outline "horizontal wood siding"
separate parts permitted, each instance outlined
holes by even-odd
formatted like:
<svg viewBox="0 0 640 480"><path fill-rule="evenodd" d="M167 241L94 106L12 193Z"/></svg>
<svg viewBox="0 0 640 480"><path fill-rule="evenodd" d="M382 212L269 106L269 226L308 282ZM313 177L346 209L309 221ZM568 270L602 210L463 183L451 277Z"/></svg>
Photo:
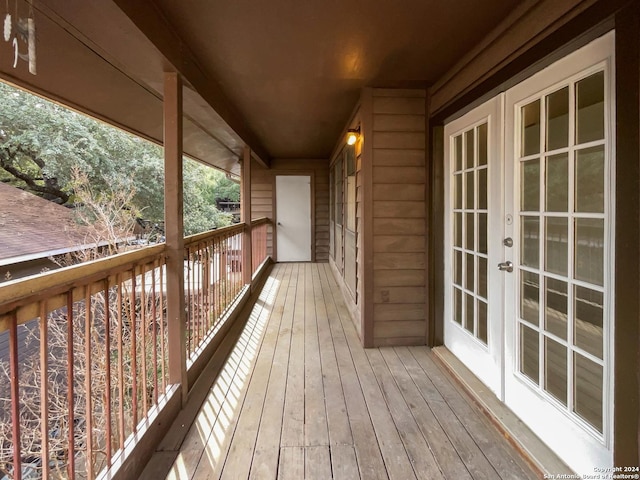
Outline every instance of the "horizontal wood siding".
<svg viewBox="0 0 640 480"><path fill-rule="evenodd" d="M270 172L252 158L251 169L251 214L252 220L265 217L270 219L272 223L268 225L267 240L267 254L273 256L274 254L273 234L274 206L274 180Z"/></svg>
<svg viewBox="0 0 640 480"><path fill-rule="evenodd" d="M425 344L426 326L425 237L426 233L425 216L426 173L425 168L425 92L421 90L403 90L373 89L373 116L372 161L373 169L372 181L373 205L373 289L369 300L373 302L373 335L375 346Z"/></svg>
<svg viewBox="0 0 640 480"><path fill-rule="evenodd" d="M268 217L275 224L275 175L312 175L314 179L313 191L315 195L313 201L315 222L314 226L315 234L313 246L316 262L326 262L329 258L329 175L328 160L317 159L307 160L276 159L271 161L271 169L266 169L256 162L252 160L252 181L251 188L252 218ZM274 255L273 230L270 225L268 237L268 251L269 255Z"/></svg>

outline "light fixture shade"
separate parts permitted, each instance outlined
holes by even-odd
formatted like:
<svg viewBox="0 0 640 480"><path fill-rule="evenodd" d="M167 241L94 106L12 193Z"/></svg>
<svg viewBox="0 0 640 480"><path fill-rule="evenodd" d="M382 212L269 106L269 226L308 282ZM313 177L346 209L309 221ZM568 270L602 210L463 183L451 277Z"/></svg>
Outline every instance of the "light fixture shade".
<svg viewBox="0 0 640 480"><path fill-rule="evenodd" d="M348 129L347 132L347 144L350 145L354 145L356 142L360 134L360 128L358 127L359 128Z"/></svg>

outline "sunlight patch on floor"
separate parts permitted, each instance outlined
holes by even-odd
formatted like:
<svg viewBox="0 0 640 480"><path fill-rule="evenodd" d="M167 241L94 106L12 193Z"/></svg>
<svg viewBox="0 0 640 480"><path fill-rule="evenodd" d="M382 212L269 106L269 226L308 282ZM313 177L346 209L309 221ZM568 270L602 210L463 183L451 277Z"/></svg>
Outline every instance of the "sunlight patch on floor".
<svg viewBox="0 0 640 480"><path fill-rule="evenodd" d="M173 466L166 478L170 480L191 480L197 472L202 474L204 469L209 473L214 471L219 461L225 441L235 413L241 406L242 393L249 381L253 364L258 354L262 336L270 315L268 307L273 305L280 282L273 277L269 277L252 311L242 334L213 385L191 429L197 429L189 433ZM201 457L199 461L193 461L197 454ZM193 469L197 467L196 471L189 471L188 465ZM186 445L193 436L191 444ZM192 434L197 432L197 436Z"/></svg>

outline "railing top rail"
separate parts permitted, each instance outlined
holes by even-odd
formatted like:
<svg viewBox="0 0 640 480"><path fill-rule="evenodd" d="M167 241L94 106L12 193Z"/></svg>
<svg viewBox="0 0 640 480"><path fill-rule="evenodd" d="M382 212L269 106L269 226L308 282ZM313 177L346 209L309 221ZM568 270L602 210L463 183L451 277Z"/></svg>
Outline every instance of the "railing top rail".
<svg viewBox="0 0 640 480"><path fill-rule="evenodd" d="M209 240L230 235L244 231L246 227L246 223L241 223L205 232L185 237L184 242L185 247L189 246Z"/></svg>
<svg viewBox="0 0 640 480"><path fill-rule="evenodd" d="M58 269L21 279L15 280L0 284L0 315L8 312L19 306L30 302L30 298L44 298L48 293L55 294L62 290L69 289L96 282L128 269L132 266L151 262L161 257L165 251L165 243L153 246L147 247L80 264Z"/></svg>
<svg viewBox="0 0 640 480"><path fill-rule="evenodd" d="M258 226L262 224L269 223L270 223L270 219L266 217L260 217L262 218L255 219L251 221L251 225L254 226Z"/></svg>

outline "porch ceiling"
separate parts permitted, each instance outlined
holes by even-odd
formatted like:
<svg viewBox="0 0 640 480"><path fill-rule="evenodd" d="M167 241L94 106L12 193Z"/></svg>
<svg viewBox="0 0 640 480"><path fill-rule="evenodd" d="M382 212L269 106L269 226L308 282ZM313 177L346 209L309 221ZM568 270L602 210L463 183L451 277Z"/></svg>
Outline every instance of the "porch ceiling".
<svg viewBox="0 0 640 480"><path fill-rule="evenodd" d="M188 154L229 171L238 172L237 161L246 142L260 158L327 158L348 118L363 87L426 87L438 79L516 6L518 0L458 0L449 3L442 0L361 0L350 2L336 0L316 1L272 0L268 2L209 0L188 1L162 0L34 0L37 29L38 76L29 75L24 60L14 70L11 44L3 41L0 46L0 75L12 81L30 87L158 141L162 139L162 71L176 69L185 77L185 149ZM28 8L25 0L19 0L19 17L27 17Z"/></svg>

